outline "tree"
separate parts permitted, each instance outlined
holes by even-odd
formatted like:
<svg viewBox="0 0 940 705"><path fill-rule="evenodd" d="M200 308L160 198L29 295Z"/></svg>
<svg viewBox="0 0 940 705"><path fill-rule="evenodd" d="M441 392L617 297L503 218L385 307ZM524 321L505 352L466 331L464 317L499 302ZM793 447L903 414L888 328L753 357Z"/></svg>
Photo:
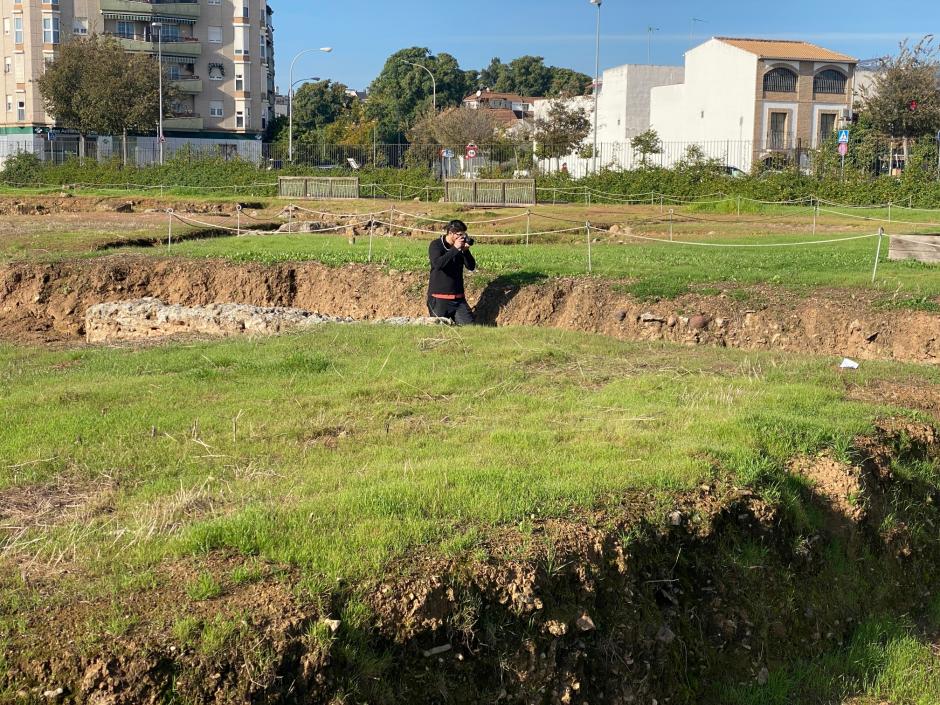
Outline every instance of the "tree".
<svg viewBox="0 0 940 705"><path fill-rule="evenodd" d="M567 68L546 67L542 57L532 56L522 56L505 65L499 58L493 58L488 66L480 72L477 85L481 88L488 88L492 91L514 93L524 96L552 97L584 95L591 83L591 77Z"/></svg>
<svg viewBox="0 0 940 705"><path fill-rule="evenodd" d="M305 83L295 93L293 111L294 121L298 134L313 132L336 121L351 107L353 100L346 92L347 88L344 84L327 80L310 83Z"/></svg>
<svg viewBox="0 0 940 705"><path fill-rule="evenodd" d="M482 145L492 143L498 132L498 124L490 111L463 107L449 109L437 114L428 113L418 121L408 137L413 143L428 144L460 148L472 143Z"/></svg>
<svg viewBox="0 0 940 705"><path fill-rule="evenodd" d="M577 102L556 98L551 101L545 117L535 119L532 137L537 143L536 155L541 158L560 158L577 150L590 132L590 121L586 112Z"/></svg>
<svg viewBox="0 0 940 705"><path fill-rule="evenodd" d="M126 52L116 39L94 35L87 38L70 41L61 47L58 58L47 67L37 84L46 110L55 120L58 127L79 131L81 150L84 146L84 136L91 132L114 135L126 130L147 131L155 129L159 119L159 66L154 56ZM179 95L168 77L164 74L164 113Z"/></svg>
<svg viewBox="0 0 940 705"><path fill-rule="evenodd" d="M446 52L433 57L427 48L414 47L398 51L388 58L381 73L371 84L366 109L366 116L377 121L380 137L384 140L390 140L409 130L419 116L432 107L433 85L430 74L419 66L425 67L432 73L436 82L438 109L459 105L469 90L466 73L460 69L458 61ZM408 65L403 61L408 61L421 66Z"/></svg>
<svg viewBox="0 0 940 705"><path fill-rule="evenodd" d="M902 140L905 160L908 154L908 142L912 138L935 134L940 127L940 92L937 82L940 59L932 38L923 39L911 47L906 41L901 44L898 56L883 58L870 86L863 95L862 108L867 114L873 127L887 135Z"/></svg>
<svg viewBox="0 0 940 705"><path fill-rule="evenodd" d="M650 155L662 154L663 148L662 143L656 131L651 128L633 138L630 143L634 153L640 155L640 165L645 168L651 167L651 163L649 159Z"/></svg>

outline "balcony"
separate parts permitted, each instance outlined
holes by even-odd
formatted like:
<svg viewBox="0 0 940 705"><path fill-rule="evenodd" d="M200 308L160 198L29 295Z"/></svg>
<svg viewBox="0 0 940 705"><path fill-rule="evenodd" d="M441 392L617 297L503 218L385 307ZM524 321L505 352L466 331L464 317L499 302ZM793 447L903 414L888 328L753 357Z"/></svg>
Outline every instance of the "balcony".
<svg viewBox="0 0 940 705"><path fill-rule="evenodd" d="M200 5L198 0L192 0L188 2L183 0L178 0L174 2L161 2L154 0L101 0L101 12L115 12L150 15L174 16L188 18L200 18Z"/></svg>
<svg viewBox="0 0 940 705"><path fill-rule="evenodd" d="M172 117L164 118L164 131L195 131L202 130L204 123L203 119L200 115L193 113L178 113Z"/></svg>
<svg viewBox="0 0 940 705"><path fill-rule="evenodd" d="M201 44L198 39L190 38L180 38L172 40L163 40L162 45L162 53L190 57L197 57L201 55ZM144 38L128 38L119 36L118 38L125 50L133 52L158 53L158 43L155 38L151 41Z"/></svg>
<svg viewBox="0 0 940 705"><path fill-rule="evenodd" d="M191 94L193 95L202 93L203 87L202 80L198 77L194 76L190 76L172 80L173 85L183 94Z"/></svg>

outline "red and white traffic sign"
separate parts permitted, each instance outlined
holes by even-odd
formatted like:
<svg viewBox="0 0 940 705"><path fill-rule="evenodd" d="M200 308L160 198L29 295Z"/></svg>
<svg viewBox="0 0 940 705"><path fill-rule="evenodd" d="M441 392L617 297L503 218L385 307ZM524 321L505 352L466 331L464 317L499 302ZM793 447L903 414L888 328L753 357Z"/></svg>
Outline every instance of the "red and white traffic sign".
<svg viewBox="0 0 940 705"><path fill-rule="evenodd" d="M839 143L838 148L839 154L843 157L847 155L848 151L848 144L846 143Z"/></svg>
<svg viewBox="0 0 940 705"><path fill-rule="evenodd" d="M479 152L477 145L471 143L467 145L466 150L466 158L473 159L477 157Z"/></svg>

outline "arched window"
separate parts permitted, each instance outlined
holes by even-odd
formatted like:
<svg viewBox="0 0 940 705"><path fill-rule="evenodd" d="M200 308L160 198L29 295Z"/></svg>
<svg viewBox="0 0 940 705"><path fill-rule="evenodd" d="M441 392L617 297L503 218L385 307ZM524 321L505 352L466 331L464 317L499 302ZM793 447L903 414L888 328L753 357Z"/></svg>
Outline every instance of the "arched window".
<svg viewBox="0 0 940 705"><path fill-rule="evenodd" d="M764 79L764 91L771 92L796 92L797 80L797 76L795 72L787 68L774 68L765 74Z"/></svg>
<svg viewBox="0 0 940 705"><path fill-rule="evenodd" d="M827 69L818 73L814 78L814 93L829 94L844 94L846 90L847 77L839 71L832 69Z"/></svg>

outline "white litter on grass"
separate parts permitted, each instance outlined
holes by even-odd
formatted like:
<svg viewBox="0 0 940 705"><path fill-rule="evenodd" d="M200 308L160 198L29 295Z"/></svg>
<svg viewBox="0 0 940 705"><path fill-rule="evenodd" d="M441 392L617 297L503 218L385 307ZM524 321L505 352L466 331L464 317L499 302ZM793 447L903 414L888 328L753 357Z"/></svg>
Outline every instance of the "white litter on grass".
<svg viewBox="0 0 940 705"><path fill-rule="evenodd" d="M855 361L845 357L840 365L840 369L850 369L854 370L860 367L859 363Z"/></svg>

